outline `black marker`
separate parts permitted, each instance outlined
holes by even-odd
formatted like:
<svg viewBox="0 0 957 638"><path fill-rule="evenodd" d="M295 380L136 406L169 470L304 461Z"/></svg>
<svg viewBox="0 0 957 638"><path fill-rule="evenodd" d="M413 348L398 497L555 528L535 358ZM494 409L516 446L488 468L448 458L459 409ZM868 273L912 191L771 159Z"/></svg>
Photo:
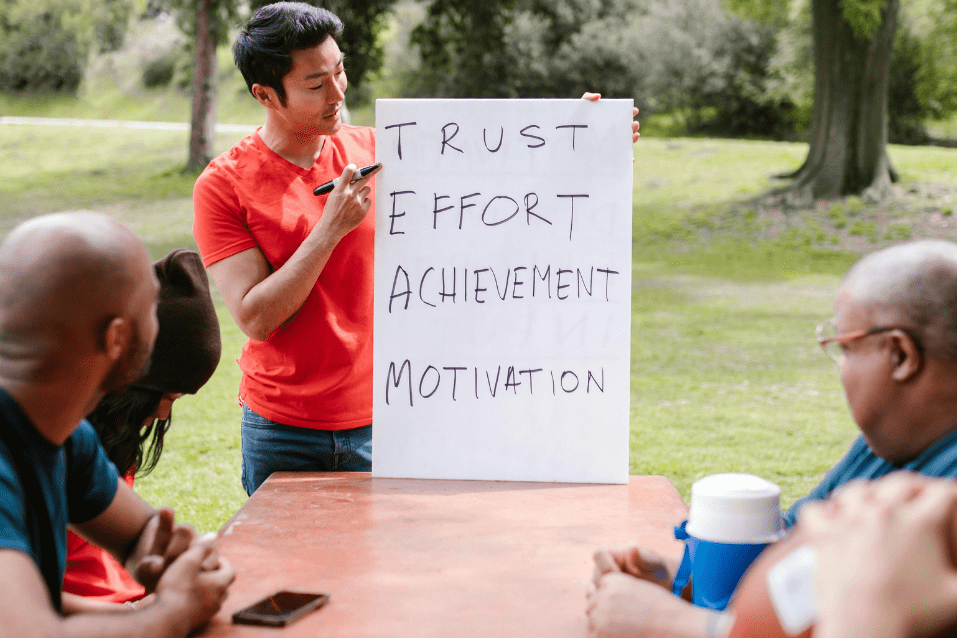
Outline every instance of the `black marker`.
<svg viewBox="0 0 957 638"><path fill-rule="evenodd" d="M339 180L339 178L337 178L325 183L314 189L314 195L318 196L326 194L332 191L335 187ZM382 163L376 163L376 164L359 169L354 173L352 182L357 181L380 167Z"/></svg>

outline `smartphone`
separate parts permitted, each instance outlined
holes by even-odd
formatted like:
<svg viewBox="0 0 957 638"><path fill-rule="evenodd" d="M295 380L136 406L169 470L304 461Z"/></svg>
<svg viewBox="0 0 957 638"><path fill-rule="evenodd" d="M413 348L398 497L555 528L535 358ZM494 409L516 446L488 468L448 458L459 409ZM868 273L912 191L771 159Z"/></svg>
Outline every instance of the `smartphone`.
<svg viewBox="0 0 957 638"><path fill-rule="evenodd" d="M329 593L317 593L286 591L279 591L249 606L234 613L233 618L234 623L252 624L274 626L284 626L296 620L311 611L322 607L329 599Z"/></svg>

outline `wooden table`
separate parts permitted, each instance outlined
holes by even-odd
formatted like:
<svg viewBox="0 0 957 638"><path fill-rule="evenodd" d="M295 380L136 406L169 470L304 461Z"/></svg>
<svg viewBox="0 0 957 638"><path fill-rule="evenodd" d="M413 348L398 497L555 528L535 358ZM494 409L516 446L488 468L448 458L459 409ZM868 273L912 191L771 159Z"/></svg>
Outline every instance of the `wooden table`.
<svg viewBox="0 0 957 638"><path fill-rule="evenodd" d="M368 473L276 473L267 480L221 530L220 550L237 569L237 578L221 611L200 635L206 637L241 636L402 638L486 636L580 638L585 634L585 592L592 573L592 553L597 546L639 543L667 555L679 555L683 548L673 537L673 527L686 517L687 508L667 477L632 476L628 485L598 485L372 478ZM281 588L331 592L328 605L283 629L235 625L230 622L233 612Z"/></svg>

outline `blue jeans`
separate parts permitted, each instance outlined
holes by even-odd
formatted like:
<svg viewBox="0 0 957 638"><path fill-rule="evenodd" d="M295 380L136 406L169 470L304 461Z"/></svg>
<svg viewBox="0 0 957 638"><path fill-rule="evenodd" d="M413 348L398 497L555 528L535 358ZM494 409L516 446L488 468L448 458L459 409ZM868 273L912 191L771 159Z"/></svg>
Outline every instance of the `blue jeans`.
<svg viewBox="0 0 957 638"><path fill-rule="evenodd" d="M329 431L290 426L274 422L256 413L244 404L241 430L242 452L242 483L247 495L251 495L274 471L371 471L372 447L372 425L352 429Z"/></svg>

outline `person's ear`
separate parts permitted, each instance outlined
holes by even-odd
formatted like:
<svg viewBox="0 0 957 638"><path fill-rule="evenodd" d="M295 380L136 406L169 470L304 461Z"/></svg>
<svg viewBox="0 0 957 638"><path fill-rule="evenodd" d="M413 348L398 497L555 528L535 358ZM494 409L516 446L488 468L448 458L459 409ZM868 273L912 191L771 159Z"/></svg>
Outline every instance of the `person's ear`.
<svg viewBox="0 0 957 638"><path fill-rule="evenodd" d="M251 92L262 105L267 108L274 108L279 105L278 96L274 88L256 83L251 86Z"/></svg>
<svg viewBox="0 0 957 638"><path fill-rule="evenodd" d="M132 335L132 326L130 320L124 317L115 317L110 320L105 329L103 335L103 342L105 354L110 361L114 362L120 360L129 346Z"/></svg>
<svg viewBox="0 0 957 638"><path fill-rule="evenodd" d="M900 330L894 330L889 333L889 344L891 361L893 366L892 377L895 381L901 382L909 380L920 371L922 363L922 353L911 336Z"/></svg>

